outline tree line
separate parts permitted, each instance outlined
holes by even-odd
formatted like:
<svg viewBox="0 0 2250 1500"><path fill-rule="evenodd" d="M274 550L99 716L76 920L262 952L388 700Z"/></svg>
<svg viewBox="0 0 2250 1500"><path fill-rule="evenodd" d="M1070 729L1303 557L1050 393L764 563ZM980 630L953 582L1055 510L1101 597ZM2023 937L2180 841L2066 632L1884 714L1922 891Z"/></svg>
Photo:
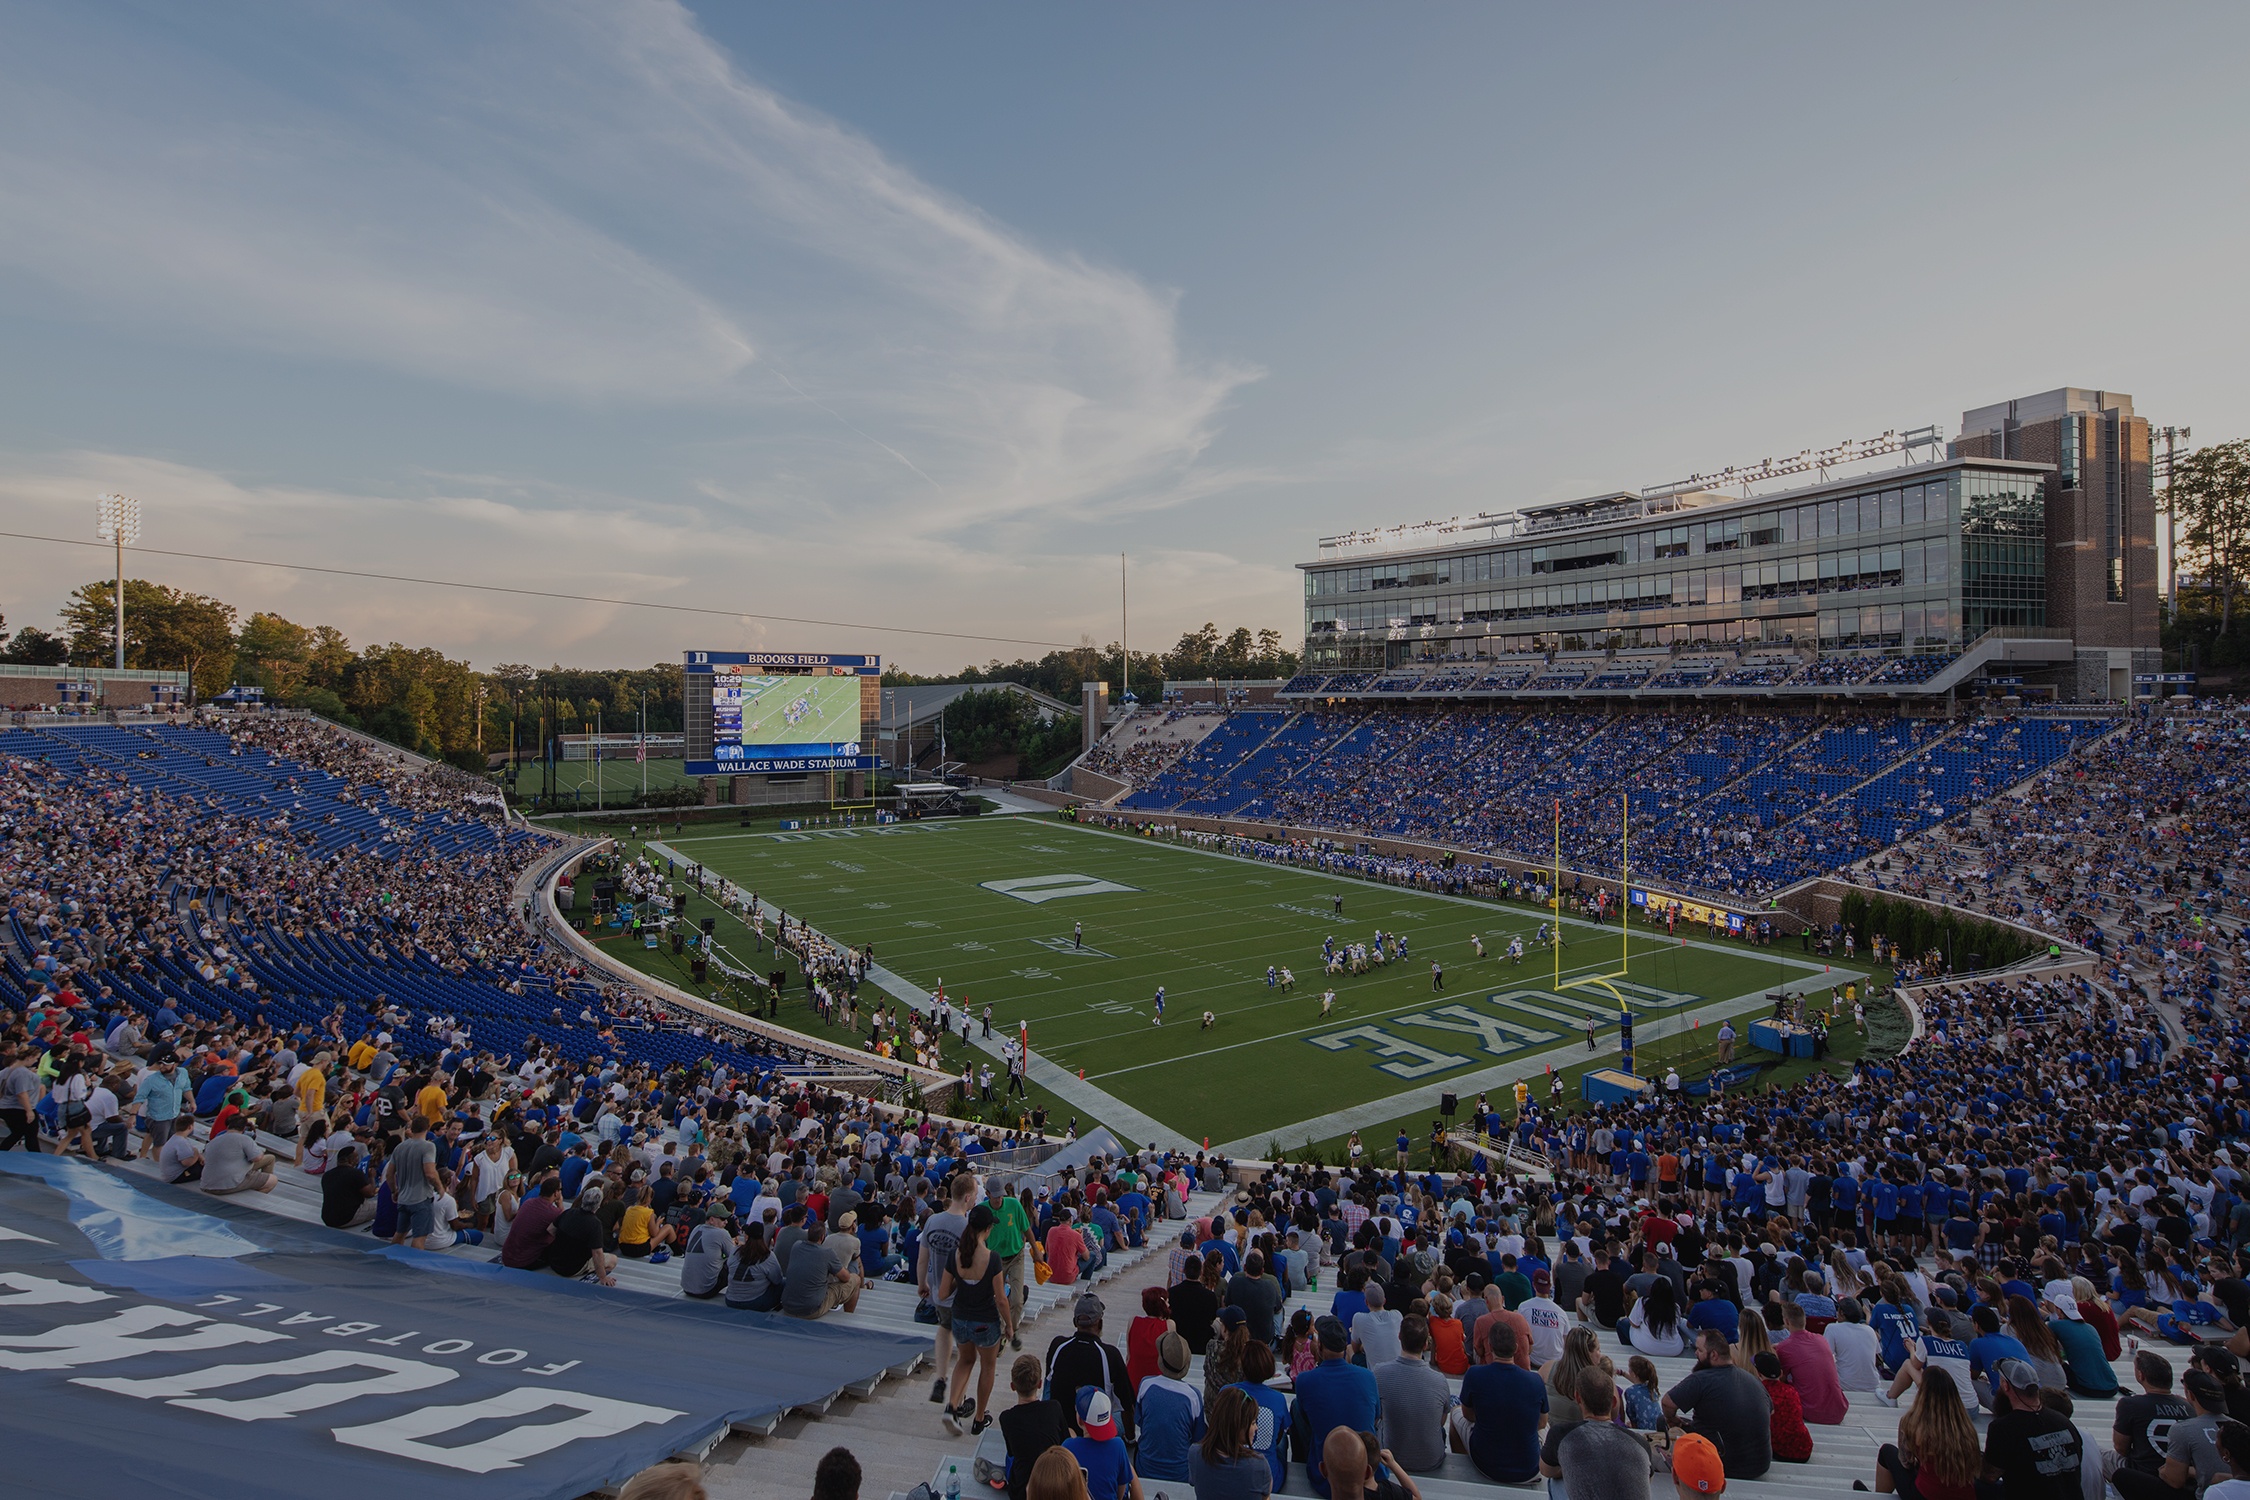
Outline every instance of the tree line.
<svg viewBox="0 0 2250 1500"><path fill-rule="evenodd" d="M1288 678L1297 672L1298 654L1284 648L1281 632L1271 629L1255 631L1239 626L1223 637L1214 622L1207 622L1198 630L1184 633L1171 650L1162 653L1134 652L1130 655L1130 686L1137 698L1158 699L1166 681ZM954 674L921 675L895 670L884 673L883 683L898 686L956 683L1015 683L1074 704L1085 681L1106 681L1114 699L1127 690L1127 656L1117 641L1098 647L1088 640L1075 648L1052 651L1039 658L1007 662L995 657L983 666L967 665Z"/></svg>
<svg viewBox="0 0 2250 1500"><path fill-rule="evenodd" d="M512 748L529 759L547 734L606 733L679 733L683 727L683 669L677 660L642 668L600 669L506 663L484 672L435 648L391 642L355 648L334 626L303 624L266 610L243 615L227 601L143 579L126 579L125 661L130 668L189 672L199 701L236 686L262 688L266 702L305 709L411 749L479 770ZM1296 655L1282 649L1279 632L1236 629L1224 637L1208 623L1165 654L1133 653L1131 677L1137 695L1157 697L1166 678L1286 677L1295 671ZM115 660L114 583L106 578L72 591L53 631L29 625L12 631L0 617L0 661L57 666L108 666ZM1119 648L1088 645L1031 661L993 662L948 677L886 672L886 684L1015 682L1075 705L1082 681L1103 680L1123 691L1125 659ZM1027 764L1048 762L1077 739L1077 728L1026 719L1014 694L1010 703L963 705L958 730L975 743L1023 753Z"/></svg>

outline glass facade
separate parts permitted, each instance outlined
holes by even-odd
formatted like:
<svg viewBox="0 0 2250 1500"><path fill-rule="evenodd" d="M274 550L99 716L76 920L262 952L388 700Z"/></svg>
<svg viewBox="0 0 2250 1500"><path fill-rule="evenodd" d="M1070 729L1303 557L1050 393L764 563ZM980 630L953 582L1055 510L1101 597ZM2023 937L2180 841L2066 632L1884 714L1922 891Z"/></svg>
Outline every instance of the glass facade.
<svg viewBox="0 0 2250 1500"><path fill-rule="evenodd" d="M1958 461L1789 496L1711 503L1646 520L1599 525L1394 559L1375 557L1318 563L1305 569L1305 662L1308 667L1375 667L1407 659L1487 656L1534 650L1655 647L1682 641L1783 643L1817 639L1824 649L1944 649L1994 626L2044 624L2044 487L2039 473L1983 469Z"/></svg>

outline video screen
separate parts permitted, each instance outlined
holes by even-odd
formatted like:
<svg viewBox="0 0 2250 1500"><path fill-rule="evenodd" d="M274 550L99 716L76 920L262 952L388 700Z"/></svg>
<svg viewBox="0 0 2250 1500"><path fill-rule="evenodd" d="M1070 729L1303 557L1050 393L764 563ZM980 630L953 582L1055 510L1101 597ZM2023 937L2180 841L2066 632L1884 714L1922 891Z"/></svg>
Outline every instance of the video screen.
<svg viewBox="0 0 2250 1500"><path fill-rule="evenodd" d="M717 667L712 678L713 759L721 765L747 766L764 761L860 755L862 688L857 675L763 675L743 668Z"/></svg>

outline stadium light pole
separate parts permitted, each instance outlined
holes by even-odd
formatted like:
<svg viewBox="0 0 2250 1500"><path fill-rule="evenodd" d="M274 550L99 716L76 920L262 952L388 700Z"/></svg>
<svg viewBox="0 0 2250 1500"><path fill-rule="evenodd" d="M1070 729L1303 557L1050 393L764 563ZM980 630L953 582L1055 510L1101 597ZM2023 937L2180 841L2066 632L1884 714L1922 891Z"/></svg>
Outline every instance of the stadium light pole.
<svg viewBox="0 0 2250 1500"><path fill-rule="evenodd" d="M1127 554L1121 551L1120 556L1121 650L1121 700L1130 700L1129 607L1127 584Z"/></svg>
<svg viewBox="0 0 2250 1500"><path fill-rule="evenodd" d="M114 611L115 646L114 665L120 672L125 666L125 620L123 551L126 545L137 543L140 527L138 500L118 493L102 493L97 500L97 538L114 544L116 557Z"/></svg>
<svg viewBox="0 0 2250 1500"><path fill-rule="evenodd" d="M2179 455L2179 448L2190 441L2191 428L2167 426L2151 433L2152 439L2160 437L2164 443L2164 452L2156 458L2156 466L2162 468L2166 495L2166 581L2165 588L2168 620L2176 625L2178 616L2176 547L2176 513L2169 492Z"/></svg>

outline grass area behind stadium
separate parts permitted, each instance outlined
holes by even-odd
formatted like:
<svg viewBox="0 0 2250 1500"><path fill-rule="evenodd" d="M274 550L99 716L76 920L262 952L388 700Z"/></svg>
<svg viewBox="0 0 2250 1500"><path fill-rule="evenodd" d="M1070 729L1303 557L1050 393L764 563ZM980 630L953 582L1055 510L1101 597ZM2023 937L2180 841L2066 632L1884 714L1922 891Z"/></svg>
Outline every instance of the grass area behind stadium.
<svg viewBox="0 0 2250 1500"><path fill-rule="evenodd" d="M1572 1102L1584 1067L1617 1065L1616 998L1570 979L1615 974L1621 965L1617 927L1567 922L1561 988L1550 956L1530 947L1544 913L1533 906L1457 899L1076 826L1049 816L784 831L687 831L664 842L842 943L873 943L876 961L925 993L939 985L977 1016L990 1003L996 1032L1028 1022L1034 1051L1193 1140L1336 1148L1345 1135L1312 1124L1345 1107L1367 1106L1360 1128L1370 1151L1387 1150L1399 1119L1422 1136L1432 1110L1382 1107L1410 1089L1460 1079L1465 1108L1482 1080L1497 1102L1517 1075L1545 1098L1544 1054L1562 1071ZM1867 971L1806 956L1796 943L1765 949L1635 926L1628 970L1643 1075L1658 1074L1667 1055L1707 1055L1721 1015L1733 1016L1747 1058L1747 1020L1767 1012L1765 993L1784 982L1842 983ZM1409 958L1363 975L1323 976L1321 941L1367 942L1376 928L1407 938ZM829 1035L795 988L782 1007L784 1024ZM740 958L755 958L748 929L720 914L718 940ZM1294 969L1295 989L1268 987L1267 965ZM1520 965L1502 955L1517 934L1529 950ZM1164 1025L1152 1024L1157 985L1167 988ZM1601 1026L1598 1051L1584 1050L1588 1015ZM1444 963L1444 991L1432 991L1431 960ZM1336 988L1334 1012L1321 1016L1320 993ZM1087 1110L1051 1103L1057 1122Z"/></svg>

